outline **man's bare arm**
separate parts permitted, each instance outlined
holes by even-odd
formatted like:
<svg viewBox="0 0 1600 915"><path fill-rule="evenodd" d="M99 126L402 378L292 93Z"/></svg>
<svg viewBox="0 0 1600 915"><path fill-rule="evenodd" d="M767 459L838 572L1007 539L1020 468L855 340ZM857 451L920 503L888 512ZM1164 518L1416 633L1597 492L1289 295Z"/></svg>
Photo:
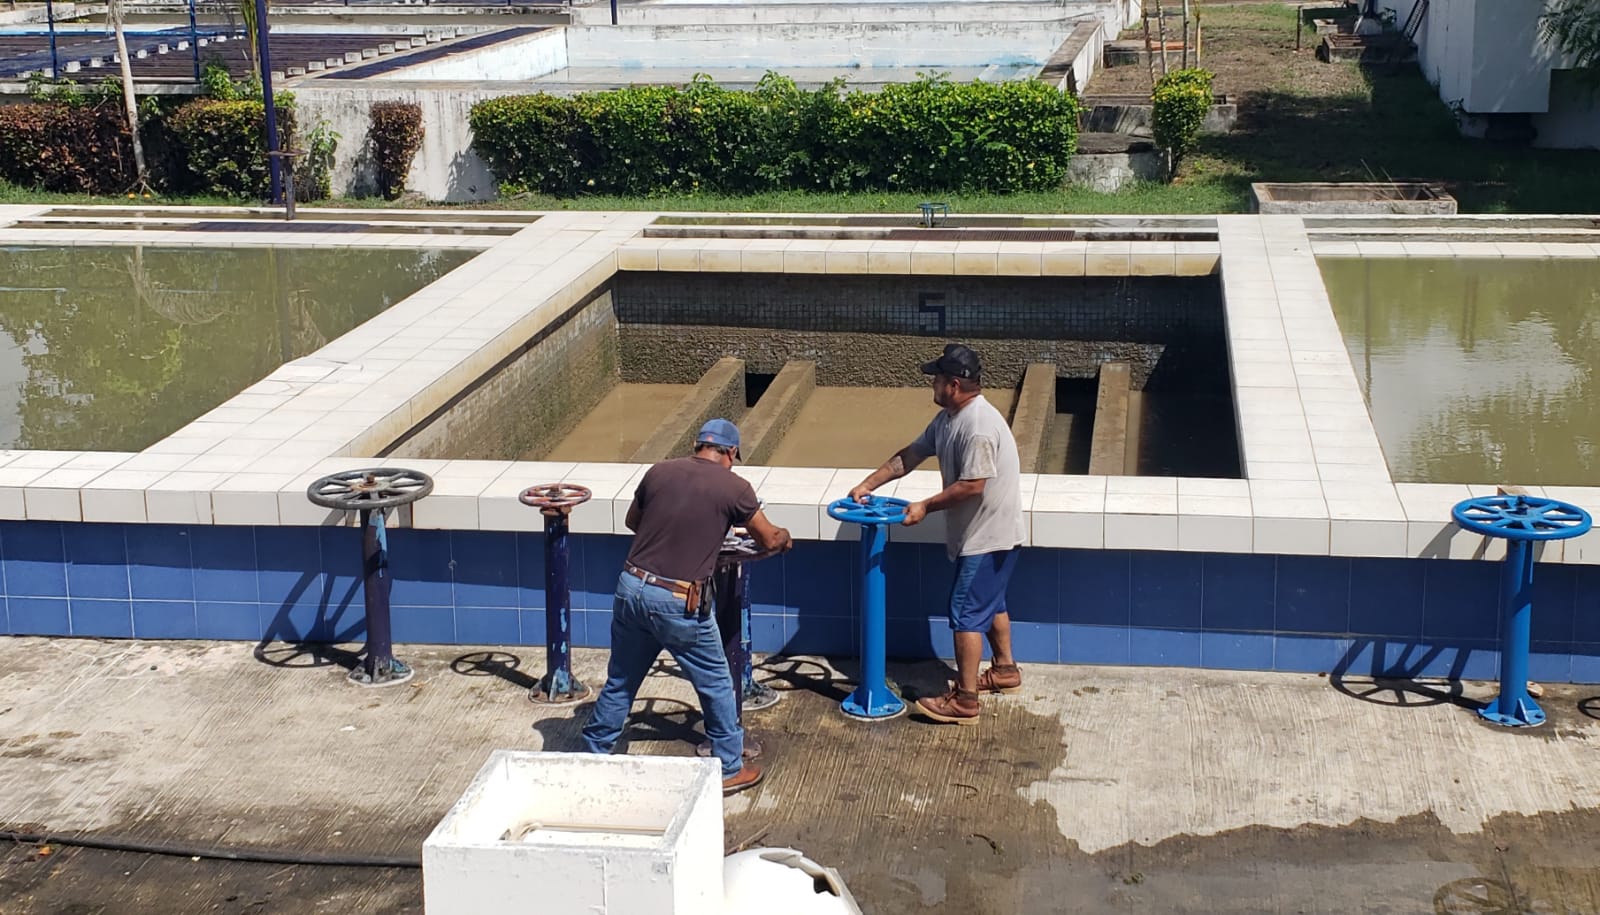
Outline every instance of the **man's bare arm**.
<svg viewBox="0 0 1600 915"><path fill-rule="evenodd" d="M757 510L745 526L759 547L764 551L784 552L792 548L792 539L788 530L773 524L761 510Z"/></svg>
<svg viewBox="0 0 1600 915"><path fill-rule="evenodd" d="M860 501L878 487L904 476L913 470L926 459L927 455L918 450L913 444L901 449L879 468L872 473L860 484L850 491L849 496L853 501Z"/></svg>
<svg viewBox="0 0 1600 915"><path fill-rule="evenodd" d="M981 496L985 489L986 479L958 480L928 499L915 502L908 506L902 525L911 526L921 522L928 513L945 510L963 501Z"/></svg>

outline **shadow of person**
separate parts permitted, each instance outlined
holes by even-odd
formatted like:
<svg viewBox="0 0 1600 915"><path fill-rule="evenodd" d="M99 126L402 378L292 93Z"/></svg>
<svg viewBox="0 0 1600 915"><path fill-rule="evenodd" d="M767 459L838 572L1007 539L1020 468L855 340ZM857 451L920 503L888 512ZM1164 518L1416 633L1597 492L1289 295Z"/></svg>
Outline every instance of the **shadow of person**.
<svg viewBox="0 0 1600 915"><path fill-rule="evenodd" d="M944 695L958 676L957 670L944 659L931 658L915 661L893 663L889 665L889 676L899 685L902 697L908 701L923 697Z"/></svg>
<svg viewBox="0 0 1600 915"><path fill-rule="evenodd" d="M684 742L691 748L698 746L705 738L696 726L703 719L699 708L684 701L661 697L637 699L631 709L620 745L634 742Z"/></svg>
<svg viewBox="0 0 1600 915"><path fill-rule="evenodd" d="M583 752L585 748L581 735L582 729L588 722L594 704L591 700L563 710L563 714L550 715L538 718L532 723L532 730L540 735L540 750L547 752Z"/></svg>

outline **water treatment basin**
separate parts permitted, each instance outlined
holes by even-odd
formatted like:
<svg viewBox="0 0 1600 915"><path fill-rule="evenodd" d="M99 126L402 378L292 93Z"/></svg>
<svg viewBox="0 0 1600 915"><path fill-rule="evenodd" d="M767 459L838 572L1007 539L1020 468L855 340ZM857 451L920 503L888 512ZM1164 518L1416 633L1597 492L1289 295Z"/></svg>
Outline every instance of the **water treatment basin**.
<svg viewBox="0 0 1600 915"><path fill-rule="evenodd" d="M106 247L8 247L0 261L0 441L5 448L136 451L173 432L288 361L309 354L472 257L475 252L454 250L255 248L110 246Z"/></svg>
<svg viewBox="0 0 1600 915"><path fill-rule="evenodd" d="M1600 357L1600 259L1557 259L1329 258L1319 265L1394 479L1411 482L1491 481L1540 485L1593 485L1600 481L1600 389L1594 376Z"/></svg>
<svg viewBox="0 0 1600 915"><path fill-rule="evenodd" d="M1218 286L1213 277L968 277L733 275L676 272L628 273L573 308L512 361L501 364L394 444L391 454L407 457L644 464L687 453L691 432L712 416L733 419L744 429L743 459L750 465L821 468L874 467L919 435L938 410L919 366L952 338L965 340L985 358L984 395L1012 424L1026 472L1138 474L1238 477L1239 464Z"/></svg>

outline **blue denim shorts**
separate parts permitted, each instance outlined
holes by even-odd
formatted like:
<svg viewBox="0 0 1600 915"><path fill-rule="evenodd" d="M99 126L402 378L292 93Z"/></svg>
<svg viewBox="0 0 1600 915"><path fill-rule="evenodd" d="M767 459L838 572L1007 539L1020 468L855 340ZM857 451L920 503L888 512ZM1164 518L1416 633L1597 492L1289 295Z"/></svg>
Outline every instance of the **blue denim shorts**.
<svg viewBox="0 0 1600 915"><path fill-rule="evenodd" d="M1021 548L1014 548L1004 551L958 557L957 572L950 595L949 612L951 628L959 632L988 632L997 613L1006 612L1006 592Z"/></svg>

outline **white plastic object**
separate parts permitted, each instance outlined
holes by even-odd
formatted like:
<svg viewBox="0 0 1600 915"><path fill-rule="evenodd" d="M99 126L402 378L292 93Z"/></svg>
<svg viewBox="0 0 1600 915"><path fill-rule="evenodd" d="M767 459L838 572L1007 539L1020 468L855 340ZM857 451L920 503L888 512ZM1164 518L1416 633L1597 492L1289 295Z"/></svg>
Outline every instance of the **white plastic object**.
<svg viewBox="0 0 1600 915"><path fill-rule="evenodd" d="M724 861L724 915L862 915L862 911L836 870L813 861L797 850L788 848L758 848L730 855Z"/></svg>

